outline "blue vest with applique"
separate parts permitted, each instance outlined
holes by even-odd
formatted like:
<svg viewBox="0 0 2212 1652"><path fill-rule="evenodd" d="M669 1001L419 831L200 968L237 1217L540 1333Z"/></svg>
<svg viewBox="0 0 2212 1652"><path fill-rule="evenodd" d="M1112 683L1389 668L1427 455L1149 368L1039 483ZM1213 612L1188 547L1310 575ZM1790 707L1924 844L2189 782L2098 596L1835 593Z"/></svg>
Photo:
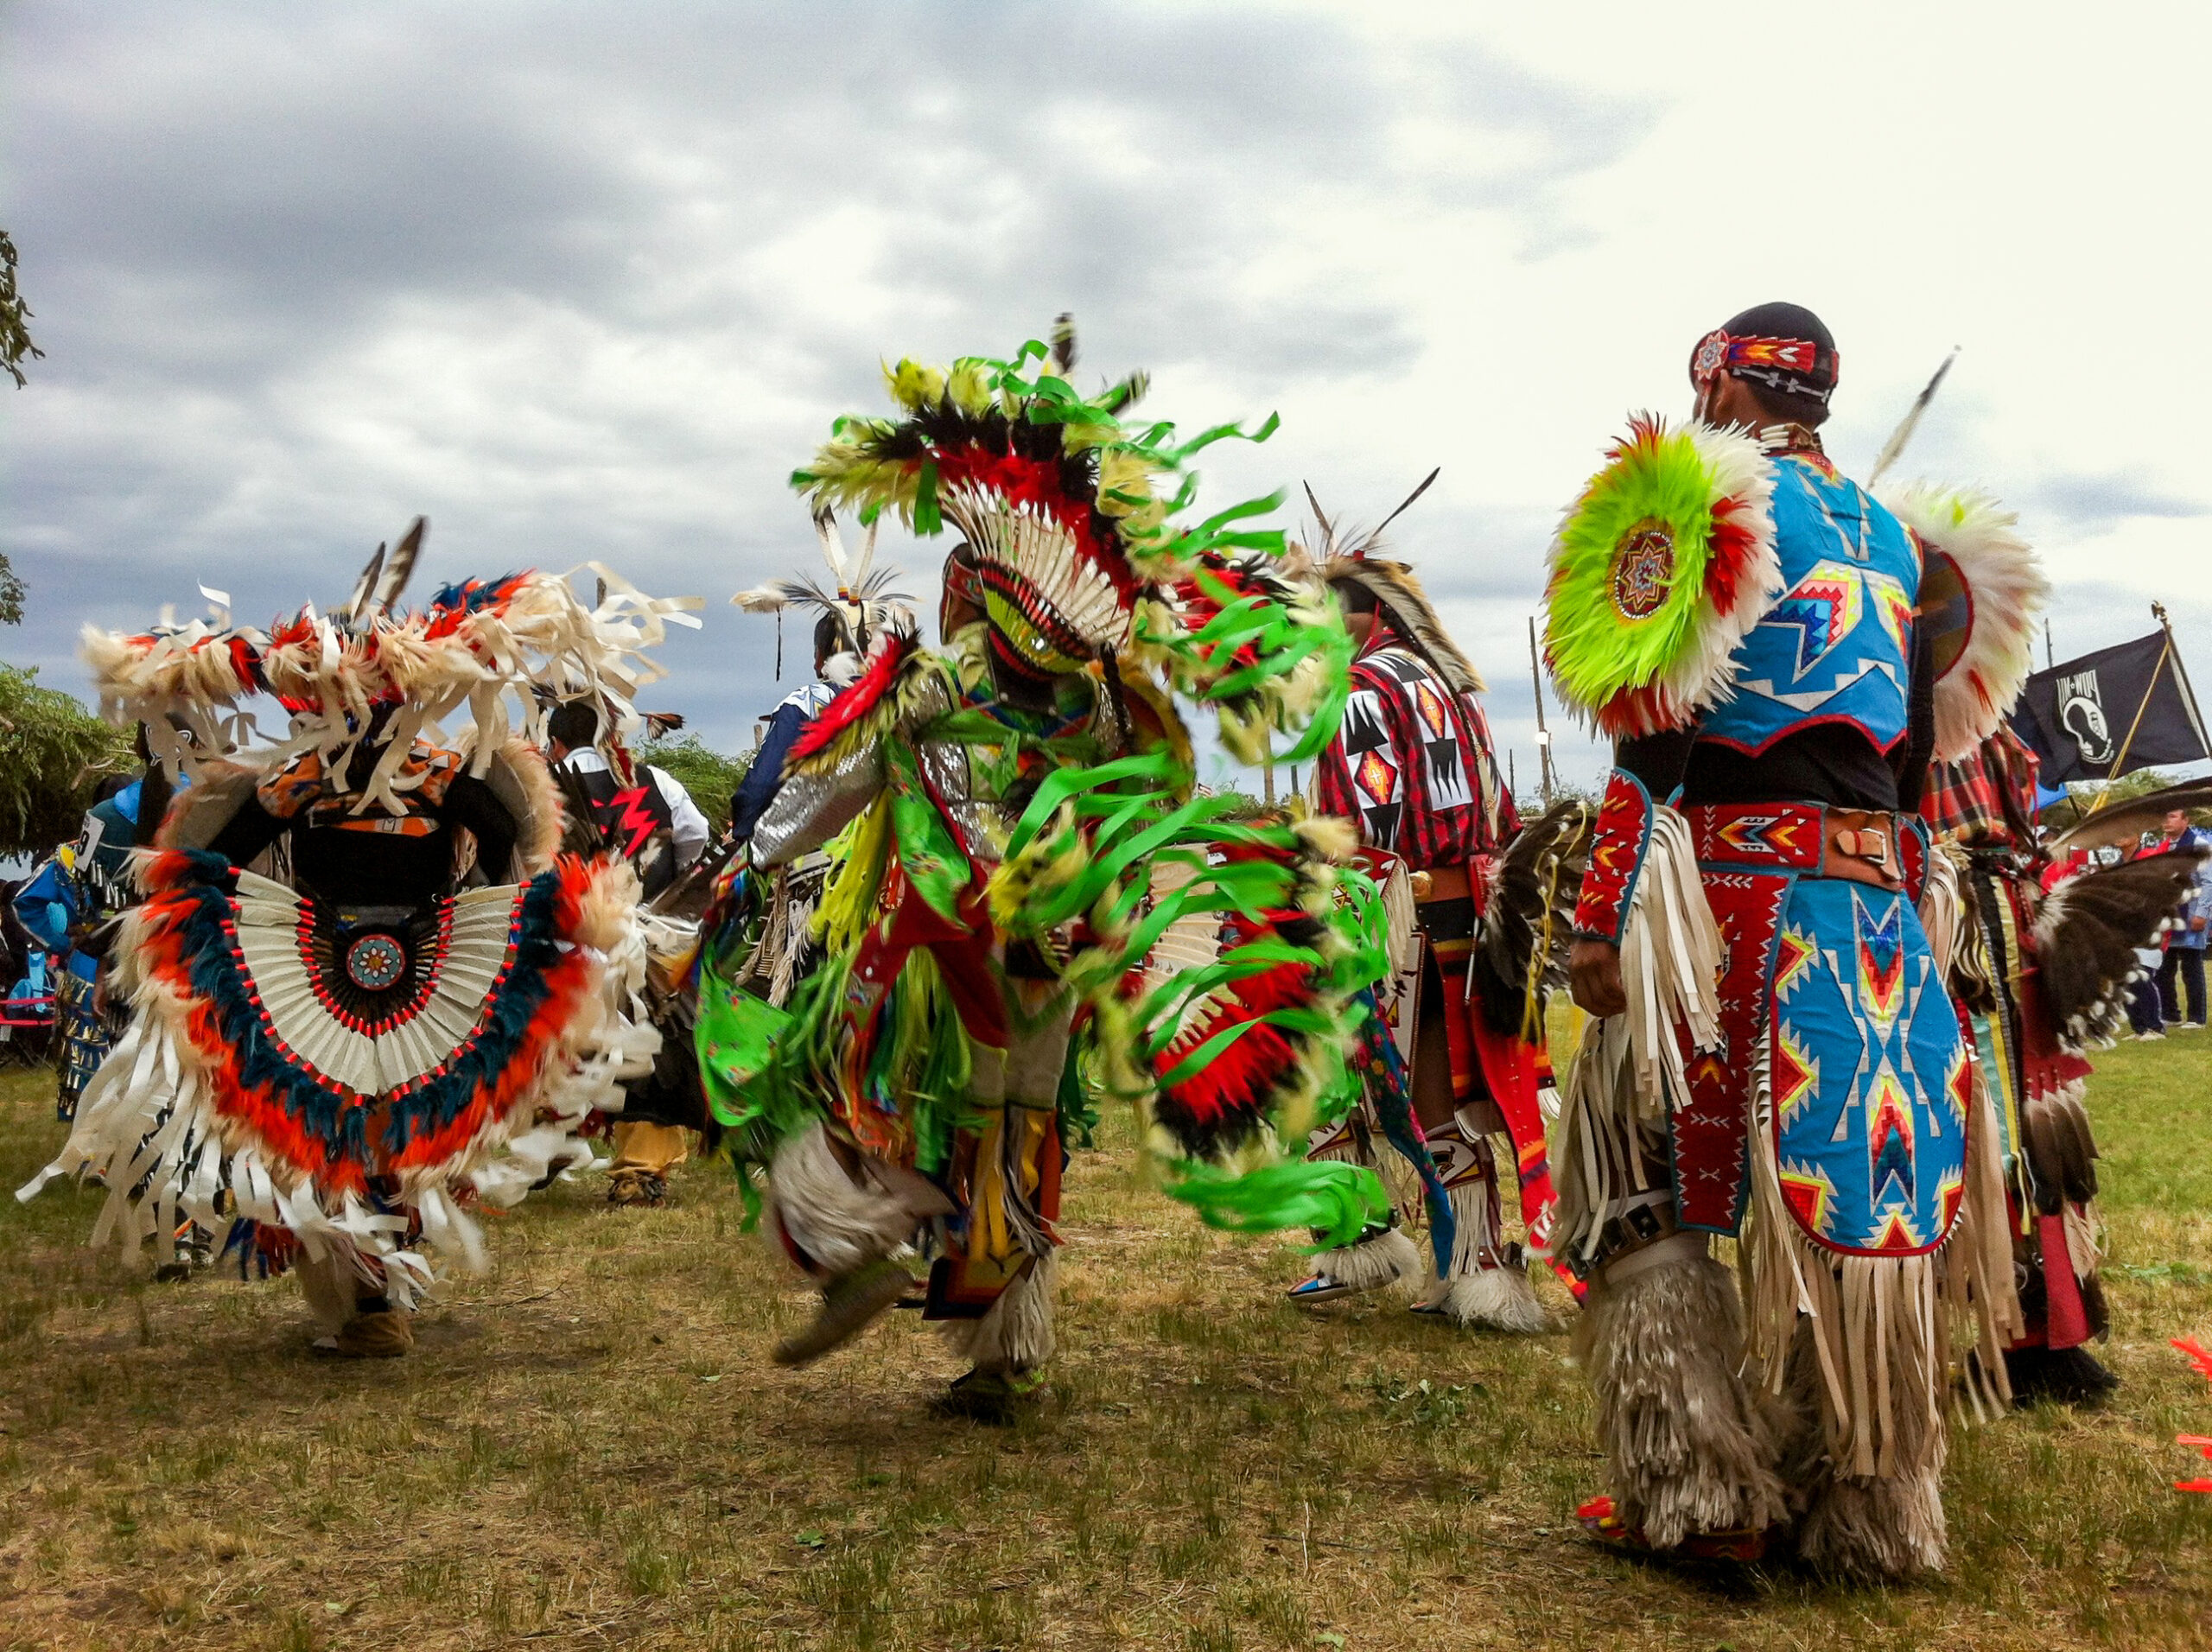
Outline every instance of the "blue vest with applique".
<svg viewBox="0 0 2212 1652"><path fill-rule="evenodd" d="M1801 455L1774 458L1773 518L1784 592L1735 650L1735 697L1701 717L1698 734L1756 756L1783 736L1818 723L1840 722L1857 728L1886 753L1907 732L1912 615L1921 578L1921 552L1911 536L1890 511L1853 482Z"/></svg>

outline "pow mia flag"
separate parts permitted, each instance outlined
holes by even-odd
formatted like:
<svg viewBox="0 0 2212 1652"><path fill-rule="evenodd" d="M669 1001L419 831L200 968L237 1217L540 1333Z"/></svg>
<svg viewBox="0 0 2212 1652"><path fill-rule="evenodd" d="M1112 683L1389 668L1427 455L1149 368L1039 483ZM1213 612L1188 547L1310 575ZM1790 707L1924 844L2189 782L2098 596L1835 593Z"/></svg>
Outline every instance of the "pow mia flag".
<svg viewBox="0 0 2212 1652"><path fill-rule="evenodd" d="M2013 730L2038 754L2044 785L2113 778L2159 764L2191 762L2212 757L2204 730L2167 633L2163 631L2064 663L2030 677L2011 715Z"/></svg>

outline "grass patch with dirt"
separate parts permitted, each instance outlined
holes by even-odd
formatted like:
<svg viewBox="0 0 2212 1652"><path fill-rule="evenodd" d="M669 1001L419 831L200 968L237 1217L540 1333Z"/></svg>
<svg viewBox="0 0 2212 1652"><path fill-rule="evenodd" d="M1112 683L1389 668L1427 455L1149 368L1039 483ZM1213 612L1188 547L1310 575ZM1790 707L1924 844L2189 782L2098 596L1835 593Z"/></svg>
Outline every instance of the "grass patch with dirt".
<svg viewBox="0 0 2212 1652"><path fill-rule="evenodd" d="M496 1273L442 1286L407 1361L336 1366L311 1360L296 1287L213 1276L161 1287L113 1255L84 1250L98 1196L62 1187L0 1215L0 1647L457 1649L461 1648L998 1649L1798 1649L2197 1645L2212 1637L2212 1501L2170 1490L2196 1463L2173 1435L2212 1431L2212 1395L2165 1341L2212 1328L2212 1035L2110 1052L2090 1096L2101 1138L2116 1337L2101 1352L2126 1385L2101 1412L2041 1410L1958 1433L1947 1481L1955 1564L1942 1581L1896 1589L1837 1590L1784 1569L1707 1579L1611 1559L1581 1541L1573 1509L1599 1485L1586 1398L1561 1335L1534 1341L1466 1335L1408 1314L1398 1299L1305 1313L1281 1298L1301 1269L1294 1242L1229 1240L1132 1182L1127 1127L1117 1121L1070 1168L1059 1358L1036 1414L1001 1430L938 1418L927 1402L958 1368L912 1314L894 1313L851 1349L798 1374L772 1369L766 1350L810 1306L791 1271L747 1233L729 1175L712 1164L679 1170L671 1209L610 1210L594 1176L490 1222ZM0 1078L0 1186L20 1185L60 1143L43 1074Z"/></svg>

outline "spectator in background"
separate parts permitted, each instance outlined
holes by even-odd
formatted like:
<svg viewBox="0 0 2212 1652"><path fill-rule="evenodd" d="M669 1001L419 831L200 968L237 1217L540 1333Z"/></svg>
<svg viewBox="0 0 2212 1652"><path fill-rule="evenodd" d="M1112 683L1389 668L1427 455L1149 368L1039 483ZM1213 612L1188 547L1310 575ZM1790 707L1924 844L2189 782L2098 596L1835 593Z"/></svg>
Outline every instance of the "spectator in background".
<svg viewBox="0 0 2212 1652"><path fill-rule="evenodd" d="M2208 868L2204 857L2212 851L2212 832L2191 823L2185 810L2173 808L2165 813L2161 836L2145 852L2180 854L2198 858L2197 881L2190 896L2177 910L2156 981L2163 1021L2175 1031L2193 1031L2205 1027L2207 1018L2205 959L2209 931L2212 931L2212 868Z"/></svg>

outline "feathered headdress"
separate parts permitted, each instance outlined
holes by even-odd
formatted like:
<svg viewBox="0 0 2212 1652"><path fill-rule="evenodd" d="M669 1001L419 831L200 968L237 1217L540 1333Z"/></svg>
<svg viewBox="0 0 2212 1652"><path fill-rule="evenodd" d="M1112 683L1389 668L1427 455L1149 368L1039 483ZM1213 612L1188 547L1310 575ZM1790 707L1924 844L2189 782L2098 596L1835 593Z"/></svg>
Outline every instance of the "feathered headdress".
<svg viewBox="0 0 2212 1652"><path fill-rule="evenodd" d="M918 534L939 533L948 522L963 535L987 617L995 659L1030 677L1127 673L1135 663L1157 664L1180 688L1217 710L1228 744L1247 761L1300 759L1326 741L1340 710L1347 639L1319 588L1294 581L1281 565L1282 534L1245 525L1280 504L1279 495L1244 501L1186 526L1176 519L1197 494L1190 457L1222 438L1265 440L1278 425L1272 416L1254 431L1224 423L1180 442L1171 423L1124 423L1147 381L1136 372L1085 397L1070 383L1077 354L1071 317L1061 315L1048 345L1032 339L1009 360L968 357L940 368L903 359L885 372L901 417L839 419L831 441L791 480L818 508L850 505L868 523L889 506ZM1269 752L1269 728L1307 730L1293 753Z"/></svg>
<svg viewBox="0 0 2212 1652"><path fill-rule="evenodd" d="M1378 556L1383 531L1424 494L1441 472L1434 468L1405 500L1373 529L1359 534L1345 532L1323 511L1309 485L1306 493L1318 531L1316 545L1299 547L1295 553L1308 558L1319 581L1330 587L1344 581L1359 586L1391 613L1402 632L1458 694L1480 694L1486 687L1478 671L1446 632L1429 598L1408 564Z"/></svg>
<svg viewBox="0 0 2212 1652"><path fill-rule="evenodd" d="M995 632L1022 665L1046 674L1065 674L1131 645L1133 616L1144 586L1192 573L1203 555L1249 547L1280 550L1281 535L1236 531L1236 521L1273 507L1273 500L1255 501L1185 529L1171 519L1195 492L1187 475L1173 497L1160 497L1155 481L1181 474L1188 457L1217 439L1246 434L1232 423L1175 445L1173 425L1124 426L1121 417L1144 393L1146 376L1135 373L1087 397L1069 383L1077 356L1071 320L1061 316L1050 347L1033 339L1009 361L968 357L940 368L903 359L885 371L889 389L904 413L899 418L846 418L793 484L820 508L848 505L868 522L889 506L918 534L935 535L949 520L971 547ZM1273 432L1273 417L1252 438Z"/></svg>
<svg viewBox="0 0 2212 1652"><path fill-rule="evenodd" d="M210 619L179 626L168 615L151 631L133 635L86 627L80 646L111 722L145 725L152 753L175 772L247 747L260 737L254 716L238 704L258 692L273 696L291 715L287 736L249 755L276 762L308 749L320 750L340 778L382 712L383 759L365 786L365 805L402 806L388 789L415 738L447 739L441 721L465 709L470 721L450 742L484 766L509 737L511 696L533 729L545 704L589 696L623 728L635 727L634 691L664 674L646 652L663 641L669 622L695 626L699 598L651 599L597 562L586 565L600 580L596 605L588 608L563 577L532 571L446 586L418 613L396 607L419 554L427 524L417 518L389 560L380 544L343 607L322 616L310 604L265 632L232 623L227 595L202 588L213 605Z"/></svg>
<svg viewBox="0 0 2212 1652"><path fill-rule="evenodd" d="M734 594L730 601L747 612L779 614L777 676L779 680L782 663L781 613L793 603L811 606L837 619L846 650L861 656L894 614L907 614L908 594L887 588L898 575L897 569L872 567L880 520L870 519L858 556L849 560L831 510L825 506L816 511L814 522L832 584L827 588L807 578L778 579Z"/></svg>

